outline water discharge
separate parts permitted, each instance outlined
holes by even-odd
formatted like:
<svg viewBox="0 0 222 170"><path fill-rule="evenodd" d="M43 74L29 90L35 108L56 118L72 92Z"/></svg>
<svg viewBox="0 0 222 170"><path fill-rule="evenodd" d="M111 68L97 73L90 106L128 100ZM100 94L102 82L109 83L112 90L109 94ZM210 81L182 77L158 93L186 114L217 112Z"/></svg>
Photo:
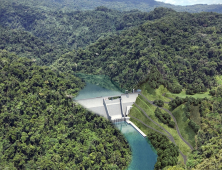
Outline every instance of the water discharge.
<svg viewBox="0 0 222 170"><path fill-rule="evenodd" d="M139 132L130 125L125 122L120 122L114 125L122 132L129 143L131 147L132 151L132 160L127 170L153 170L154 168L154 166L157 160L157 155L155 151L152 147L148 142L148 139L143 137Z"/></svg>
<svg viewBox="0 0 222 170"><path fill-rule="evenodd" d="M135 129L130 125L125 122L120 122L114 125L122 132L129 143L132 149L132 160L128 168L128 170L153 170L155 164L157 160L157 155L152 147L148 142L147 138L145 138ZM79 92L79 95L74 99L77 100L86 99L100 97L120 95L122 92L119 91L115 89L115 90L108 89L91 83L87 81L87 84L85 88Z"/></svg>

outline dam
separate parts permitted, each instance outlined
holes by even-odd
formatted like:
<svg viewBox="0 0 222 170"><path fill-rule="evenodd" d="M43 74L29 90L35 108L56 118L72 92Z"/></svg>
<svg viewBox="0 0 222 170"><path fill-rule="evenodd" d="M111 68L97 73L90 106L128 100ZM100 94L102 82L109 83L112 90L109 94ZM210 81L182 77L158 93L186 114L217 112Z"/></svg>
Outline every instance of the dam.
<svg viewBox="0 0 222 170"><path fill-rule="evenodd" d="M112 96L100 97L88 99L76 100L76 102L77 102L89 110L106 118L110 120L120 119L121 118L126 117L127 113L127 106L132 106L134 102L135 102L138 95L138 93L133 93L129 94L121 94L120 96ZM117 99L113 99L111 98L116 98L117 97Z"/></svg>
<svg viewBox="0 0 222 170"><path fill-rule="evenodd" d="M123 93L115 91L113 92L112 90L109 94L106 90L99 93L99 88L92 84L89 84L88 87L86 85L86 89L83 89L83 94L82 92L80 96L77 96L74 100L81 105L94 113L104 117L114 123L124 121L132 125L143 137L147 136L134 124L130 121L128 116L130 109L138 96L139 92L135 91L134 93L121 94ZM100 96L98 98L98 95L102 95ZM93 97L94 98L89 98L89 97ZM90 96L87 94L91 94ZM113 94L115 95L110 95Z"/></svg>
<svg viewBox="0 0 222 170"><path fill-rule="evenodd" d="M132 150L132 160L130 164L126 170L153 170L155 164L157 160L157 156L156 152L150 144L145 134L134 124L129 120L128 114L139 93L140 92L131 93L127 94L123 94L117 91L110 91L101 87L97 87L96 85L88 83L87 85L74 100L78 103L94 113L102 116L108 119L114 123L116 127L120 130L125 137L129 143Z"/></svg>

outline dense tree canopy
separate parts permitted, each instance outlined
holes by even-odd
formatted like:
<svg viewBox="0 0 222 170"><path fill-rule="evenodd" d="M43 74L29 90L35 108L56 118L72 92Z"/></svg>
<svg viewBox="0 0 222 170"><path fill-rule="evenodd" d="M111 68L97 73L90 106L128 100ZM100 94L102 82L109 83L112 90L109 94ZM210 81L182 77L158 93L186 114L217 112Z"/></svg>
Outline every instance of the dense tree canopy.
<svg viewBox="0 0 222 170"><path fill-rule="evenodd" d="M200 111L202 119L200 129L197 135L197 149L195 149L189 157L187 164L188 169L189 168L193 168L197 170L214 169L221 169L222 167L222 155L221 157L222 149L221 144L222 128L221 123L222 119L221 112L216 107L212 112L212 104L214 105L215 102L217 102L217 99L212 101L207 100L203 100L201 103L200 107ZM221 103L221 101L217 103Z"/></svg>
<svg viewBox="0 0 222 170"><path fill-rule="evenodd" d="M105 7L98 7L94 10L88 11L75 11L71 12L55 11L51 11L46 10L19 4L1 3L0 6L0 16L1 14L0 23L1 25L12 29L17 29L21 31L28 31L33 35L37 37L45 43L48 43L61 49L61 48L76 49L80 47L84 47L89 44L94 42L98 39L132 27L140 25L148 20L152 20L163 17L170 9L166 10L161 14L154 12L149 13L145 12L141 12L137 10L125 12L121 12L114 10L109 9ZM10 41L14 41L17 42L19 38L12 38L19 35L14 31L11 36ZM39 42L33 43L39 46ZM7 34L5 35L7 39Z"/></svg>
<svg viewBox="0 0 222 170"><path fill-rule="evenodd" d="M78 66L78 71L97 74L105 74L111 77L113 81L118 82L123 88L128 89L134 88L137 84L147 78L148 74L153 66L155 65L165 80L177 87L177 88L174 87L175 91L182 91L180 85L191 90L194 88L198 90L192 92L192 93L205 91L216 84L214 76L222 73L221 66L221 23L222 15L214 13L202 13L198 14L180 13L173 11L168 13L165 17L153 21L149 21L138 27L122 33L121 34L102 39L91 45L84 50L80 49L76 51L70 52L64 55L53 64L53 67L69 71L66 66L68 64L71 71L77 68L73 65L72 67L73 60ZM155 9L155 12L160 14L166 10L162 8ZM63 63L63 66L58 68L58 63Z"/></svg>
<svg viewBox="0 0 222 170"><path fill-rule="evenodd" d="M55 47L46 43L39 38L34 36L30 33L25 31L14 29L10 29L0 26L0 49L4 49L10 52L12 52L19 56L29 58L33 60L39 65L49 65L61 55L69 51L63 48Z"/></svg>
<svg viewBox="0 0 222 170"><path fill-rule="evenodd" d="M155 170L158 170L163 168L167 166L172 166L177 164L179 154L178 147L179 146L175 146L172 142L171 144L168 138L167 140L167 137L159 134L155 132L148 134L148 136L149 140L156 150L158 155L157 161L155 165Z"/></svg>
<svg viewBox="0 0 222 170"><path fill-rule="evenodd" d="M77 92L85 85L80 79L68 74L58 74L52 71L47 67L36 66L33 61L26 58L19 58L4 50L0 52L0 120L0 167L4 169L84 169L88 168L99 169L103 168L108 169L125 169L130 160L130 148L120 131L115 128L113 124L104 118L91 113L72 101L72 97L76 96Z"/></svg>
<svg viewBox="0 0 222 170"><path fill-rule="evenodd" d="M222 35L222 15L217 13L201 13L197 14L183 13L164 8L157 8L149 13L141 12L136 10L125 12L121 12L104 7L98 7L91 11L71 10L66 6L70 5L71 0L62 0L54 1L53 5L44 6L45 0L36 1L22 0L18 3L13 0L2 0L0 6L0 127L0 168L21 169L121 169L126 168L130 161L130 148L123 136L110 122L86 110L71 100L85 84L73 74L82 73L83 77L88 78L83 74L102 74L108 76L122 89L128 89L137 88L143 82L149 82L149 86L155 89L162 85L172 92L179 93L185 88L187 94L191 94L205 92L210 88L211 99L177 98L169 103L172 110L184 103L183 110L188 119L188 124L197 134L196 138L197 147L189 156L187 167L200 170L211 169L221 169L222 160L221 155L222 151L221 144L222 129L221 125L222 117L221 87L213 88L219 84L214 77L222 74ZM156 148L158 155L156 169L176 165L178 156L178 148L165 137L158 134L154 133L148 135L152 144ZM156 109L155 114L162 122L174 127L169 115L163 113ZM194 107L198 108L201 119L198 123L192 118L196 112L191 112ZM84 8L80 1L76 1L80 8ZM206 8L201 5L196 5L198 9ZM130 0L127 4L131 5L136 1ZM93 3L93 1L84 0L84 3ZM149 1L154 7L156 2ZM106 1L105 5L115 1ZM9 53L3 49L16 53ZM49 67L38 65L51 65ZM121 3L120 8L124 8ZM221 6L216 9L220 10ZM19 55L19 59L15 54Z"/></svg>
<svg viewBox="0 0 222 170"><path fill-rule="evenodd" d="M164 3L159 1L151 0L139 0L141 1L135 0L37 0L39 1L33 0L1 0L8 2L16 4L16 3L20 4L24 4L30 6L34 6L41 9L54 10L72 11L81 10L90 10L95 9L95 8L100 6L104 6L108 8L114 9L122 11L128 11L137 9L141 11L148 12L152 11L153 10L157 7L164 7L171 8L177 11L196 12L203 12L201 11L210 12L216 12L221 13L222 5L218 4L210 5L204 4L200 4L185 6L173 5L168 3Z"/></svg>

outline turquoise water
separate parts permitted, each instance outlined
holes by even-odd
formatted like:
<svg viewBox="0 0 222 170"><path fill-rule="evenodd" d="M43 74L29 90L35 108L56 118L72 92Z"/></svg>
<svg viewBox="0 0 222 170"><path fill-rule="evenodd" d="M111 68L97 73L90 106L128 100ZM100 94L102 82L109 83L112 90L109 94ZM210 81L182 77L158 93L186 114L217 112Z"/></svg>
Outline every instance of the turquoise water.
<svg viewBox="0 0 222 170"><path fill-rule="evenodd" d="M152 149L150 144L148 143L146 138L145 138L136 130L130 125L125 122L120 122L115 126L122 132L129 143L132 149L132 160L128 168L128 170L153 170L155 164L157 160L157 156L154 150ZM88 83L87 84L84 89L80 91L78 96L74 99L77 100L91 98L99 97L112 96L117 96L121 94L121 92L119 91L115 91L106 89L94 84Z"/></svg>
<svg viewBox="0 0 222 170"><path fill-rule="evenodd" d="M87 82L85 88L80 91L79 94L75 99L76 100L86 99L100 97L113 96L117 96L122 94L122 92L118 91L109 90L94 84L88 83Z"/></svg>
<svg viewBox="0 0 222 170"><path fill-rule="evenodd" d="M84 81L88 83L95 84L106 89L108 89L114 91L120 91L125 92L125 90L121 89L118 84L119 83L117 83L113 81L111 81L111 78L105 75L93 75L81 73L77 73L76 76L77 76L84 80Z"/></svg>
<svg viewBox="0 0 222 170"><path fill-rule="evenodd" d="M127 170L153 170L154 168L154 166L157 160L157 154L154 152L156 151L152 149L150 144L147 142L147 138L145 138L136 130L130 125L125 122L121 122L114 125L122 132L129 143L132 149L132 160Z"/></svg>

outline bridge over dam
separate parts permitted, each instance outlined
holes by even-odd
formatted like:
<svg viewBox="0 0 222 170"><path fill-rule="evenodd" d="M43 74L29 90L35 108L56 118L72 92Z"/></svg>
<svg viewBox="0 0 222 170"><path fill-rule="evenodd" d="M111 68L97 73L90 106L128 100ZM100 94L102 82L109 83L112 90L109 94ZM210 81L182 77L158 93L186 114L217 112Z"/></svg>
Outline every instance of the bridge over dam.
<svg viewBox="0 0 222 170"><path fill-rule="evenodd" d="M127 116L129 112L130 109L138 96L139 93L138 92L134 92L136 93L122 94L118 96L112 96L100 97L85 99L75 100L75 101L94 113L104 117L115 123L116 122L121 121L125 121L130 124L137 130L139 131L141 135L145 137L146 135L135 125L130 121L129 122L130 117Z"/></svg>

